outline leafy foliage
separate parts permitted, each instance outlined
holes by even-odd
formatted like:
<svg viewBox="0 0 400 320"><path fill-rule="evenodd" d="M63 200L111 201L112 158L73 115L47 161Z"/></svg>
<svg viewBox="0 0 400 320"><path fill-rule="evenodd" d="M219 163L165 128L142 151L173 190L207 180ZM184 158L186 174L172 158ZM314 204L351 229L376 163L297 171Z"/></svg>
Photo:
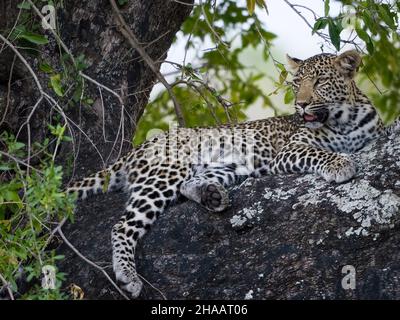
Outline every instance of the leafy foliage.
<svg viewBox="0 0 400 320"><path fill-rule="evenodd" d="M272 103L268 94L262 90L259 84L259 80L267 76L266 72L251 69L242 62L240 58L244 51L251 48L260 50L261 59L267 61L270 56L270 47L272 40L276 37L273 33L266 31L258 17L254 12L257 3L261 9L266 7L264 1L249 0L247 6L239 7L236 0L215 1L208 1L194 7L191 15L185 22L181 29L180 38L187 37L186 50L207 47L211 49L203 51L197 49L199 65L175 65L178 75L175 80L174 92L182 106L183 111L188 126L204 126L230 122L242 121L246 119L245 111L249 106L257 101L261 101L263 106L275 108ZM168 129L168 121L175 121L173 106L165 92L161 92L147 107L145 113L139 123L134 140L135 144L141 143L145 138L148 131L153 128Z"/></svg>
<svg viewBox="0 0 400 320"><path fill-rule="evenodd" d="M34 169L28 170L29 165L12 160L27 158L24 144L16 141L15 137L3 132L0 136L0 144L6 148L0 155L0 274L9 281L13 292L19 293L18 280L27 280L32 288L24 293L23 298L28 299L59 299L67 296L59 290L64 276L61 272L56 273L56 288L52 290L44 289L38 284L42 276L42 267L47 266L55 266L56 261L63 257L57 256L53 250L48 250L53 238L52 229L56 227L56 223L66 217L72 218L74 203L72 196L67 196L62 190L62 170L61 166L55 166L53 158L50 153L43 157L41 165ZM65 139L63 130L58 127L51 131L56 135L59 142ZM49 146L36 143L34 149L46 150Z"/></svg>
<svg viewBox="0 0 400 320"><path fill-rule="evenodd" d="M218 89L218 93L233 104L234 109L228 108L227 112L237 114L236 120L246 120L245 113L249 106L261 100L264 107L271 107L278 114L282 112L273 105L268 95L259 88L259 80L268 77L268 71L264 72L251 70L240 61L240 55L251 47L257 49L266 65L268 60L273 60L275 66L280 72L279 79L275 80L276 89L273 94L284 91L284 104L293 103L294 95L287 80L289 74L284 65L274 60L270 53L270 47L276 35L267 31L255 13L256 5L261 9L267 9L267 1L247 0L245 6L241 7L236 0L204 1L195 7L191 15L184 24L179 39L183 36L187 37L186 49L197 49L199 66L194 67L189 64L177 67L176 83L187 82L174 91L182 106L188 125L210 125L230 121L225 112L221 112L223 105L201 86L201 92L197 92L189 84L194 76ZM311 33L322 38L327 44L331 44L339 52L345 44L355 46L360 52L365 53L360 82L365 83L370 96L386 122L390 122L400 115L399 93L400 81L400 54L398 16L400 1L342 0L343 7L339 15L331 16L330 0L322 1L324 16L315 19ZM161 92L148 106L138 126L134 140L135 144L141 143L149 130L155 127L165 130L168 128L168 121L175 120L173 106L165 92ZM341 38L344 30L349 30L354 37L347 39ZM212 48L205 51L199 50L205 47ZM222 118L215 120L215 115Z"/></svg>
<svg viewBox="0 0 400 320"><path fill-rule="evenodd" d="M72 220L73 215L74 199L63 191L62 181L63 167L55 165L55 156L60 143L71 140L65 133L66 126L60 124L60 120L55 117L53 123L48 125L48 138L43 141L33 141L31 146L21 142L12 134L6 131L0 133L0 268L2 296L6 290L3 281L6 281L15 298L30 299L67 299L69 295L61 290L61 285L64 278L64 274L56 270L56 261L64 257L56 255L52 248L56 240L53 230L62 219L68 218ZM15 4L21 11L17 22L13 29L0 32L4 34L9 34L10 41L17 44L26 54L37 57L42 47L50 43L40 24L40 20L36 19L30 4L23 0ZM39 70L49 79L49 87L53 89L55 96L64 97L64 84L73 81L73 87L80 87L76 75L80 68L63 63L65 69L56 71L47 61L39 61ZM55 269L55 289L45 289L41 284L43 269L46 265ZM35 4L40 7L44 4L54 4L54 1L47 1L35 0ZM32 154L41 162L33 166L29 163L32 159ZM82 66L82 59L78 59L78 66Z"/></svg>

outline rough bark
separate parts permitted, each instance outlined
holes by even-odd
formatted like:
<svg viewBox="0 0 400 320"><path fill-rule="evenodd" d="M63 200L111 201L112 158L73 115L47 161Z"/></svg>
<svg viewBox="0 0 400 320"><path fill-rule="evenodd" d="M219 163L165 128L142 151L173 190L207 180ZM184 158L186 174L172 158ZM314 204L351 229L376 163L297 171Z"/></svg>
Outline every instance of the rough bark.
<svg viewBox="0 0 400 320"><path fill-rule="evenodd" d="M220 214L211 214L194 203L187 201L171 207L159 220L151 231L143 240L136 251L138 272L170 299L241 299L245 298L264 299L400 299L400 255L398 250L400 242L400 136L393 136L389 139L385 138L372 144L354 156L358 164L358 173L352 181L344 184L330 184L313 175L279 175L247 180L239 186L234 187L231 193L232 205L230 209ZM65 229L67 236L84 255L106 267L112 274L111 261L110 230L123 211L123 195L111 194L106 196L97 196L90 208L80 211L76 218L76 222ZM88 299L121 299L119 295L101 274L75 256L68 248L62 247L60 251L67 256L60 266L61 270L69 274L67 284L71 282L81 285ZM356 271L356 290L344 290L341 285L344 275L341 268L346 265L353 265ZM161 299L161 294L146 284L140 299Z"/></svg>
<svg viewBox="0 0 400 320"><path fill-rule="evenodd" d="M76 70L71 67L71 60L60 47L51 32L40 29L34 31L48 36L49 43L38 48L33 56L25 50L18 48L36 74L44 90L55 98L68 118L67 122L74 140L73 144L64 142L59 150L56 161L64 166L64 173L66 182L73 175L75 179L92 173L113 162L119 153L123 154L130 149L137 122L141 116L148 102L149 95L157 79L151 69L131 47L117 29L115 19L109 0L69 0L56 3L63 3L64 7L57 9L57 33L76 59L82 55L88 67L83 71L91 78L115 91L121 96L125 106L124 127L124 135L118 134L121 118L121 103L106 90L102 90L103 105L98 86L85 80L85 97L93 99L94 103L90 105L71 103L70 96L65 99L59 98L49 87L49 75L40 71L39 64L46 61L57 73L63 73L67 70L73 78L65 79L65 87L76 86ZM130 0L119 9L127 23L149 56L154 60L156 68L159 68L184 20L189 16L192 6L183 4L170 0ZM0 41L0 134L4 131L17 136L18 140L28 145L28 127L24 125L40 93L27 69L8 47ZM63 119L46 101L42 101L30 120L30 139L32 143L54 138L49 134L48 125L56 116ZM17 6L21 1L9 0L0 0L0 33L8 38L13 27L22 22L18 19L20 11ZM36 21L36 25L40 26L40 20L32 10L31 22ZM30 164L35 166L40 163L40 157L30 158ZM81 209L87 211L93 210L89 200L87 206ZM39 1L34 1L40 10L43 3ZM182 0L179 2L193 3L193 0ZM49 148L54 148L54 142ZM20 43L14 42L17 47Z"/></svg>
<svg viewBox="0 0 400 320"><path fill-rule="evenodd" d="M124 130L122 154L129 150L136 124L143 112L148 100L150 92L157 79L155 75L137 53L127 43L116 27L115 17L112 12L109 0L70 0L63 2L65 7L57 9L57 30L61 38L76 58L82 54L88 67L84 72L95 80L116 91L122 97L126 110L124 118ZM121 135L117 136L121 115L121 105L113 95L103 90L104 110L102 106L100 93L97 86L87 81L85 85L85 96L95 101L92 105L70 104L60 99L60 104L70 120L69 124L75 138L75 161L74 172L79 177L99 170L103 165L101 158L108 164L114 160L120 151ZM183 22L190 13L192 7L169 0L129 0L120 10L128 24L158 68L165 58L175 36ZM39 94L33 83L31 76L18 60L14 75L15 79L24 79L11 85L11 101L6 120L1 129L16 133L25 120ZM39 55L35 57L24 54L38 75L43 87L47 88L50 76L38 71L38 64L43 61L48 62L57 72L62 72L61 55L62 51L49 31L45 31L51 43L42 47ZM51 111L50 106L43 103L32 118L31 125L32 141L43 141L48 132L47 124L55 113ZM8 78L13 55L9 49L0 53L0 117L4 113L7 90ZM6 35L15 22L18 15L17 2L12 0L0 0L0 30ZM58 158L62 165L71 162L72 144L64 144ZM20 140L27 141L26 129L20 136ZM72 121L86 133L93 143L74 125ZM67 66L70 62L67 57L63 64ZM118 138L118 143L114 146L114 140ZM68 85L75 80L70 78ZM191 4L194 0L187 0Z"/></svg>

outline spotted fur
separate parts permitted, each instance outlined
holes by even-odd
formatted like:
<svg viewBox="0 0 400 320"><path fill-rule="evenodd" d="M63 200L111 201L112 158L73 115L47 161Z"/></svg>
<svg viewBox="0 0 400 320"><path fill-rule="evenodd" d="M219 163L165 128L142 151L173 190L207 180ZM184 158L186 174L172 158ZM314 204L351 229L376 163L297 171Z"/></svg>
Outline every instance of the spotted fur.
<svg viewBox="0 0 400 320"><path fill-rule="evenodd" d="M124 188L129 195L125 213L112 230L113 264L116 277L122 287L136 297L141 293L142 285L135 268L134 253L137 242L150 228L171 202L181 195L198 203L210 211L219 212L229 207L229 199L226 187L248 176L257 177L268 174L293 173L315 173L329 182L342 183L352 178L356 172L356 166L349 155L362 148L371 140L385 133L385 129L374 107L365 95L357 88L353 78L362 58L354 51L349 51L340 55L320 54L303 61L289 57L289 63L294 69L293 87L296 97L296 114L243 123L233 126L226 125L214 129L206 140L200 128L190 129L179 128L152 138L106 169L76 183L69 188L69 192L77 192L81 200L89 195ZM236 140L237 130L252 134ZM251 145L250 152L242 152ZM201 150L193 155L192 150ZM203 137L199 141L195 136Z"/></svg>

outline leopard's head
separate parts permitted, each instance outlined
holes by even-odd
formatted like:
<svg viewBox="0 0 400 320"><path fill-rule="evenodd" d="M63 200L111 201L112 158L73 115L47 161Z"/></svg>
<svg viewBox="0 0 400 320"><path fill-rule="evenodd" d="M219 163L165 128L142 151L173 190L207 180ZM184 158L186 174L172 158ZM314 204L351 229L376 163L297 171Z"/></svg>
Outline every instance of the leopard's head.
<svg viewBox="0 0 400 320"><path fill-rule="evenodd" d="M341 118L346 119L349 113L349 108L352 104L356 88L353 79L358 68L361 62L361 57L354 49L343 53L337 56L332 54L319 54L304 60L294 58L287 56L289 64L294 72L292 84L295 95L295 105L297 113L304 118L307 127L312 128L319 128L329 121Z"/></svg>

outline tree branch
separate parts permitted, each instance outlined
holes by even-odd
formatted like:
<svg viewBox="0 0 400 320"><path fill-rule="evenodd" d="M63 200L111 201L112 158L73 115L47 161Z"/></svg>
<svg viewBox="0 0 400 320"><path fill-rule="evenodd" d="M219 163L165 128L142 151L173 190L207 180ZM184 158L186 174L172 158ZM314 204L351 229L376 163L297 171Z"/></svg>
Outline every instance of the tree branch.
<svg viewBox="0 0 400 320"><path fill-rule="evenodd" d="M69 241L65 236L60 226L59 228L58 226L57 231L62 239L68 247L85 262L94 267L103 273L104 275L109 281L116 289L126 300L130 300L130 298L125 295L125 294L111 278L106 271L95 263L88 259L79 252Z"/></svg>
<svg viewBox="0 0 400 320"><path fill-rule="evenodd" d="M2 275L0 272L0 279L2 282L4 286L7 290L8 293L11 300L15 300L14 296L9 284L6 280Z"/></svg>
<svg viewBox="0 0 400 320"><path fill-rule="evenodd" d="M181 107L169 84L163 76L159 71L151 57L147 53L139 43L136 37L125 21L117 5L114 0L109 0L116 17L119 30L129 43L131 47L137 51L150 68L155 74L158 79L164 86L168 92L173 102L175 111L179 124L182 128L186 126L185 120L183 115Z"/></svg>

